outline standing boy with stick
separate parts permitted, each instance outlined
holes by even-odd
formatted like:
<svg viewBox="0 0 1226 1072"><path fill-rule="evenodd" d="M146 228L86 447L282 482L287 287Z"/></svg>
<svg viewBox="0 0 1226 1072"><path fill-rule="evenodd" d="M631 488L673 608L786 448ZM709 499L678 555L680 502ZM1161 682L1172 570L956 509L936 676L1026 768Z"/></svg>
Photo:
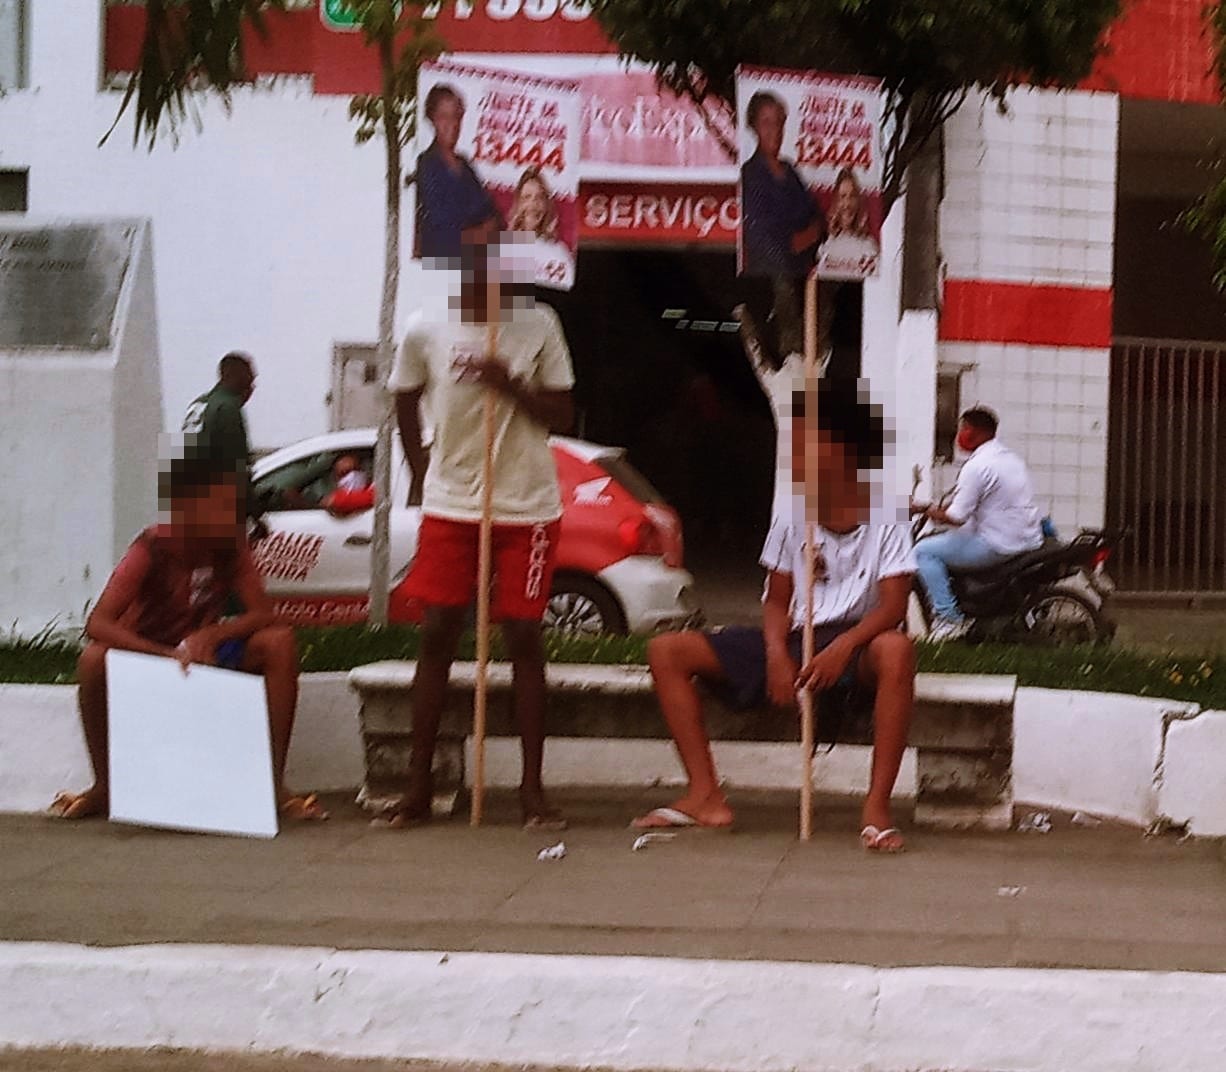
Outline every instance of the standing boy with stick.
<svg viewBox="0 0 1226 1072"><path fill-rule="evenodd" d="M767 703L795 709L799 689L831 694L831 702L872 706L874 747L870 784L862 813L861 843L870 852L898 852L904 840L891 821L890 800L906 743L913 703L915 664L913 644L901 630L916 564L906 525L870 523L873 471L880 469L884 447L881 420L860 396L858 382L821 380L814 390L793 395L791 465L795 493L792 510L775 516L761 558L767 572L762 627L665 634L649 644L650 666L660 704L688 778L687 792L671 806L656 809L634 821L635 828L732 827L734 815L721 788L702 715L699 680L735 708L747 709ZM806 530L815 536L812 608L816 655L806 663L800 658L805 614ZM817 416L806 416L807 399L817 395Z"/></svg>
<svg viewBox="0 0 1226 1072"><path fill-rule="evenodd" d="M486 448L483 417L487 394L493 394L491 619L500 623L513 666L515 711L522 741L523 763L520 799L525 826L560 830L565 820L546 801L542 784L546 684L541 622L549 596L562 506L548 434L569 431L573 418L573 374L568 350L556 313L526 296L531 288L511 287L507 266L498 262L495 246L475 246L466 260L459 295L445 314L419 313L409 327L387 386L396 396L398 422L415 493L422 493L423 517L417 552L406 585L407 594L424 605L424 627L413 694L413 736L409 793L389 821L397 827L429 819L433 792L431 768L451 665L468 610L477 594L478 555ZM420 406L427 391L435 432L428 462L422 442ZM489 353L490 325L496 325L496 354Z"/></svg>

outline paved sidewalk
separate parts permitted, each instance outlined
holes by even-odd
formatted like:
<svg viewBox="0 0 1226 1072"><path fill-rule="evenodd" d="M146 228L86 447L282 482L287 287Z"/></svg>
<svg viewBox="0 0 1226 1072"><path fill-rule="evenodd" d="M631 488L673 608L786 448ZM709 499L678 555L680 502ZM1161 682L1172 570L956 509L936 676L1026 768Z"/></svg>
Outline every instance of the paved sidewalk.
<svg viewBox="0 0 1226 1072"><path fill-rule="evenodd" d="M293 826L272 843L159 832L94 822L69 824L33 817L0 816L0 940L71 942L105 946L151 943L222 943L414 950L606 954L867 964L880 967L926 965L1098 968L1216 972L1226 971L1226 855L1221 844L1144 838L1136 829L1072 827L1058 815L1052 834L956 835L909 830L911 851L896 858L867 858L856 845L856 808L848 801L823 801L812 843L798 844L791 796L738 797L740 828L734 835L688 832L634 854L625 821L638 810L668 800L667 790L645 793L559 794L574 823L563 836L520 832L508 796L492 797L489 825L474 831L460 820L402 833L373 830L347 800L333 800L334 818L327 824ZM569 854L559 862L537 862L536 853L561 837Z"/></svg>

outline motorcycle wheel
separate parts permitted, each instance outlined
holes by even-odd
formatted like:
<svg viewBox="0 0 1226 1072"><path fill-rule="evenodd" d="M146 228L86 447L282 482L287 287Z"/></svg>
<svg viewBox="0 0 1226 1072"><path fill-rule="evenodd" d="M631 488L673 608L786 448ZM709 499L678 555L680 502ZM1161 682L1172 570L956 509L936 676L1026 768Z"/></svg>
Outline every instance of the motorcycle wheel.
<svg viewBox="0 0 1226 1072"><path fill-rule="evenodd" d="M1111 638L1112 629L1088 600L1070 591L1049 591L1029 605L1022 615L1022 623L1031 641L1059 646L1064 645L1107 643Z"/></svg>

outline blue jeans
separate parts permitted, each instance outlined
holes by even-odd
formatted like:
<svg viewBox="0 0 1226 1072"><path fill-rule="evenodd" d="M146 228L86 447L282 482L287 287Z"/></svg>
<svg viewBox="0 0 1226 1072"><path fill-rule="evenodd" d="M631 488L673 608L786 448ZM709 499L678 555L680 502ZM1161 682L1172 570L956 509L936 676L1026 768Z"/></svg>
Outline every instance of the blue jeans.
<svg viewBox="0 0 1226 1072"><path fill-rule="evenodd" d="M985 568L1005 561L1015 556L998 552L979 536L957 530L951 530L918 541L915 546L919 575L926 591L935 617L960 622L964 617L958 606L951 587L950 568L965 570Z"/></svg>

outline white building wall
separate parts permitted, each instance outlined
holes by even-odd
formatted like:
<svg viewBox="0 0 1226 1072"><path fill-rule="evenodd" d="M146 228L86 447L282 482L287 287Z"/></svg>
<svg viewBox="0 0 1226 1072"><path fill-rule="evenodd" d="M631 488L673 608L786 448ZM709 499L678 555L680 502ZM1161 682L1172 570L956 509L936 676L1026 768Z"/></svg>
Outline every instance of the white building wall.
<svg viewBox="0 0 1226 1072"><path fill-rule="evenodd" d="M98 0L31 0L29 88L0 97L0 168L29 167L29 212L38 217L148 216L152 219L163 376L163 421L176 428L189 401L215 382L217 359L229 349L246 349L255 356L260 380L246 413L254 446L273 446L325 430L333 343L376 339L383 256L383 153L378 143L355 147L347 97L312 95L309 80L286 80L276 88L236 92L229 115L218 99L200 100L201 128L185 124L177 146L169 135L160 138L154 152L132 144L132 116L125 116L106 145L97 144L114 120L122 95L99 91L102 5ZM401 317L420 292L422 272L405 258L401 290ZM411 200L405 197L403 239L410 241Z"/></svg>
<svg viewBox="0 0 1226 1072"><path fill-rule="evenodd" d="M943 207L942 244L949 279L1075 288L1111 289L1113 272L1119 100L1111 94L1025 90L1010 93L1003 115L991 99L967 104L947 125L947 192ZM1020 451L1030 465L1040 502L1050 509L1058 528L1104 523L1110 350L1021 344L942 342L940 349L942 363L969 368L962 380L962 406L980 403L996 409L1002 416L1001 438ZM947 487L954 474L945 471L941 478Z"/></svg>

